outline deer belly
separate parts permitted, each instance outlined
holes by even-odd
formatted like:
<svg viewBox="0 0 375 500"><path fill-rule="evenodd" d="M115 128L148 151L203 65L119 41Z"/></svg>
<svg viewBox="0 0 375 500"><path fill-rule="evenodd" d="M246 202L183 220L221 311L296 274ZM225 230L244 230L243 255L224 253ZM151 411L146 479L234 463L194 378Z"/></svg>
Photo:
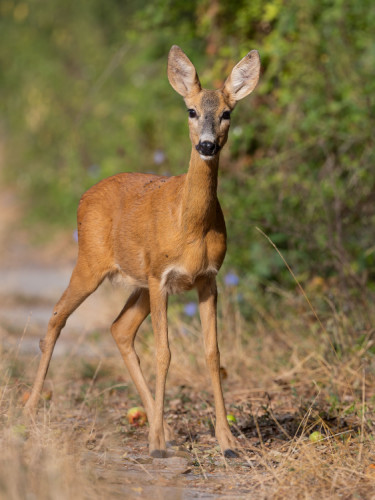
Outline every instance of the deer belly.
<svg viewBox="0 0 375 500"><path fill-rule="evenodd" d="M148 286L147 280L134 277L127 274L121 269L119 265L116 265L114 270L108 276L110 280L113 285L123 286L125 288L135 288L133 287L142 288L147 288Z"/></svg>
<svg viewBox="0 0 375 500"><path fill-rule="evenodd" d="M217 270L210 267L207 269L199 272L195 274L189 273L187 271L184 267L176 266L175 267L167 268L163 273L161 281L161 288L169 294L174 294L190 290L194 287L197 279L210 274L217 274Z"/></svg>

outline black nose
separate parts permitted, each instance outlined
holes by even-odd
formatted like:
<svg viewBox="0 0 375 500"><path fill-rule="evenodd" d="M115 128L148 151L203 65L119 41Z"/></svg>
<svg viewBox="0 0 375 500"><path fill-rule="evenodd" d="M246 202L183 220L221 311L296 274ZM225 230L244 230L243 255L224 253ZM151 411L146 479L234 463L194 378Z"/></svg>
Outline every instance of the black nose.
<svg viewBox="0 0 375 500"><path fill-rule="evenodd" d="M199 142L197 149L199 153L205 156L211 156L214 154L216 147L215 143L214 143L210 141L202 141L204 142Z"/></svg>

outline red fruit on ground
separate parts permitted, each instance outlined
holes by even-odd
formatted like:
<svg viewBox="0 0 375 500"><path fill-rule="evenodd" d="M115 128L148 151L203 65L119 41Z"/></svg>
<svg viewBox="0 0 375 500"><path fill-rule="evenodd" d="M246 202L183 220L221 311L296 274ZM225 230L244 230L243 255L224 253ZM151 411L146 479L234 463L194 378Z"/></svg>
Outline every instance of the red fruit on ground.
<svg viewBox="0 0 375 500"><path fill-rule="evenodd" d="M127 416L129 423L134 426L144 426L147 421L147 416L145 411L143 407L134 407L128 410Z"/></svg>

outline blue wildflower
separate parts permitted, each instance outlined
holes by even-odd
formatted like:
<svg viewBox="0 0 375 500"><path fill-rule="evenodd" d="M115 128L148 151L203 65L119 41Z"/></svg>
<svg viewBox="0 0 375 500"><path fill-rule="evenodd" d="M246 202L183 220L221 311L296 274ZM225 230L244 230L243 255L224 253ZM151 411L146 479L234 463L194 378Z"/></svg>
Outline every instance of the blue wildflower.
<svg viewBox="0 0 375 500"><path fill-rule="evenodd" d="M226 274L224 280L226 285L230 287L233 286L237 286L239 283L239 278L234 272L230 272Z"/></svg>
<svg viewBox="0 0 375 500"><path fill-rule="evenodd" d="M78 229L74 230L72 237L73 237L74 241L78 242L78 230L76 230Z"/></svg>
<svg viewBox="0 0 375 500"><path fill-rule="evenodd" d="M196 303L194 302L190 302L186 304L184 308L184 312L186 315L191 317L195 315L197 311L198 307Z"/></svg>
<svg viewBox="0 0 375 500"><path fill-rule="evenodd" d="M160 150L156 150L154 153L154 163L157 164L162 164L165 160L166 159L165 154L164 152Z"/></svg>
<svg viewBox="0 0 375 500"><path fill-rule="evenodd" d="M97 178L100 174L100 170L101 172L100 166L96 164L93 164L89 166L87 170L88 173L91 178Z"/></svg>

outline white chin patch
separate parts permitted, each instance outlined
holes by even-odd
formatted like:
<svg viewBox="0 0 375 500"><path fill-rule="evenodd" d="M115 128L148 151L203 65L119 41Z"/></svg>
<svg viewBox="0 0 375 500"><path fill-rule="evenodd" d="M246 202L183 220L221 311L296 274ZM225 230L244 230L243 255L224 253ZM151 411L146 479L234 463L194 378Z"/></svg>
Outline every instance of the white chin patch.
<svg viewBox="0 0 375 500"><path fill-rule="evenodd" d="M200 154L201 159L205 161L209 161L213 159L215 156L216 155L208 156L202 155Z"/></svg>

